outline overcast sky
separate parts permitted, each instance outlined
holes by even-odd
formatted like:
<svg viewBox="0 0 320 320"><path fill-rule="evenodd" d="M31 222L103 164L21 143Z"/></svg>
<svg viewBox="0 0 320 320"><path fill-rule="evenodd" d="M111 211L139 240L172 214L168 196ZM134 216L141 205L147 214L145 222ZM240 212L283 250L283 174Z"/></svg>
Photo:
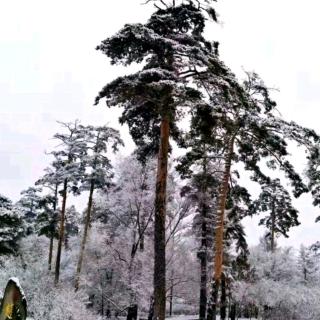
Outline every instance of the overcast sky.
<svg viewBox="0 0 320 320"><path fill-rule="evenodd" d="M34 183L51 160L45 153L54 145L51 137L59 128L55 120L68 121L79 119L85 124L108 124L120 129L128 147L121 152L126 155L133 147L127 128L118 126L117 120L119 113L115 109L109 110L103 104L93 108L93 101L98 91L109 81L119 75L130 71L120 67L111 67L105 56L94 49L100 41L113 34L126 23L144 22L153 10L152 6L141 6L142 0L12 0L0 2L0 188L0 192L16 201L21 191ZM320 46L316 31L320 29L318 0L311 0L303 3L297 0L220 0L216 6L221 24L207 28L207 38L220 41L220 56L240 78L243 69L257 71L268 85L281 90L274 93L283 116L317 130L319 125L320 85ZM301 225L290 232L290 239L279 239L281 244L298 246L302 243L310 244L318 240L320 225L313 223L320 210L312 207L310 196L304 196L296 202L301 212ZM246 222L246 230L250 244L256 243L264 228L257 228L257 218ZM301 151L292 149L293 160L302 171L304 163Z"/></svg>

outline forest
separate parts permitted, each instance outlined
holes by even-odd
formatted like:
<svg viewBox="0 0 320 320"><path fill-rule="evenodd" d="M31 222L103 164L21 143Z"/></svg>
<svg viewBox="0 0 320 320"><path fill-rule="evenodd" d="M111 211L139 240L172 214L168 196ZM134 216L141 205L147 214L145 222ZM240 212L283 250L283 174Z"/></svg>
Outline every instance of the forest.
<svg viewBox="0 0 320 320"><path fill-rule="evenodd" d="M146 22L125 24L118 32L101 41L96 48L115 69L120 66L130 71L97 89L97 95L90 108L105 108L106 120L118 109L121 113L118 124L127 127L136 149L128 156L120 155L127 143L121 133L121 126L95 125L74 119L70 122L58 120L60 130L51 137L55 147L46 153L50 165L42 170L34 184L20 193L20 200L14 202L2 190L0 196L0 288L4 288L10 278L17 277L26 295L28 320L89 320L93 319L162 320L166 318L196 320L256 319L301 320L320 319L320 240L308 246L302 244L299 250L278 245L278 237L288 237L291 229L300 225L300 212L295 206L295 199L307 193L315 207L320 206L320 136L316 131L281 116L281 107L274 99L274 89L268 86L256 72L244 70L241 79L227 66L219 52L220 42L207 38L206 27L219 21L214 0L145 0L144 6L153 7L154 11ZM249 246L243 220L257 215L264 230L256 246ZM304 157L305 166L302 172L292 160L291 148ZM9 316L2 319L25 320Z"/></svg>

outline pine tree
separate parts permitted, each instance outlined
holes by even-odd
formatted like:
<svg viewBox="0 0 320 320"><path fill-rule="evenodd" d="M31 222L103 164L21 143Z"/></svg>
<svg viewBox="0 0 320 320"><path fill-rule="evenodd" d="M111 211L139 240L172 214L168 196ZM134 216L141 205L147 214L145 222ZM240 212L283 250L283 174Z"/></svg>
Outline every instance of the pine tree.
<svg viewBox="0 0 320 320"><path fill-rule="evenodd" d="M4 209L10 209L8 210L12 209L13 205L11 200L5 196L1 194L0 195L0 207Z"/></svg>
<svg viewBox="0 0 320 320"><path fill-rule="evenodd" d="M19 247L19 241L25 234L25 226L22 219L23 215L19 208L13 205L11 200L4 196L0 194L0 253L1 255L12 254L17 254Z"/></svg>
<svg viewBox="0 0 320 320"><path fill-rule="evenodd" d="M212 110L210 106L205 104L200 108L196 109L192 114L191 123L191 131L185 136L186 145L189 149L185 156L181 158L177 168L184 178L192 178L188 185L182 189L196 204L199 214L195 216L195 223L201 231L201 247L198 254L201 264L201 276L199 317L203 319L206 315L207 301L207 279L206 268L208 256L212 257L211 249L209 253L207 249L213 247L212 241L215 235L217 199L222 178L221 172L223 172L223 147L218 139L219 133L215 125L216 121L212 114ZM249 208L251 203L250 196L247 190L237 185L238 175L236 171L230 178L228 182L228 189L225 207L227 212L226 216L224 236L225 243L224 264L228 269L232 263L231 256L228 252L230 247L234 246L239 255L244 258L248 253L247 244L245 240L245 236L241 221L245 216L249 214ZM232 276L223 273L221 304L221 318L225 318L226 314L226 284ZM213 293L218 300L218 292L213 288ZM211 313L215 314L214 309Z"/></svg>
<svg viewBox="0 0 320 320"><path fill-rule="evenodd" d="M97 48L111 58L111 64L120 63L124 65L145 62L143 69L135 74L118 78L103 88L96 100L97 104L101 98L105 98L109 106L123 106L124 110L119 122L128 124L130 132L139 149L139 154L143 158L151 154L158 153L158 164L155 199L154 246L155 251L154 274L154 294L155 308L153 317L163 320L165 316L166 290L165 277L165 241L166 191L169 144L169 137L179 141L179 130L176 122L183 116L185 107L194 107L196 102L200 99L201 93L192 86L188 86L187 79L197 73L193 68L207 65L209 56L215 58L217 45L206 41L202 36L206 19L203 14L203 8L198 1L176 5L175 0L170 4L160 1L161 8L156 4L158 9L145 24L128 24L114 36L104 40ZM224 69L218 67L222 65L216 58L217 73ZM205 10L210 13L211 17L215 17L213 8Z"/></svg>
<svg viewBox="0 0 320 320"><path fill-rule="evenodd" d="M273 252L275 248L275 238L278 233L288 238L288 232L291 227L297 226L300 224L298 220L298 211L293 207L290 194L281 184L279 179L274 179L265 183L262 187L262 191L253 205L255 211L260 212L268 213L268 215L261 219L259 224L266 226L269 232L266 236L271 239L270 240L271 251Z"/></svg>
<svg viewBox="0 0 320 320"><path fill-rule="evenodd" d="M319 206L320 204L320 172L319 168L320 158L320 149L318 145L312 149L308 158L308 166L306 172L307 177L309 181L309 182L308 186L311 192L311 194L313 198L313 205L315 206ZM316 218L315 222L319 222L320 220L320 215Z"/></svg>
<svg viewBox="0 0 320 320"><path fill-rule="evenodd" d="M229 182L233 163L242 162L247 170L252 172L252 180L262 184L268 180L268 176L261 171L261 164L265 163L269 168L282 170L291 183L294 195L298 196L302 193L308 191L301 178L295 171L293 165L288 161L287 140L294 140L297 144L305 146L309 150L313 145L312 141L317 141L318 137L314 131L302 127L292 122L287 122L275 115L275 102L270 98L268 89L256 74L248 74L248 78L241 86L237 83L232 75L225 77L224 83L220 88L224 94L217 95L217 86L215 79L211 80L209 69L207 73L203 73L199 78L210 97L212 124L218 134L212 137L212 143L216 145L218 150L223 150L223 172L217 199L217 205L215 239L214 278L216 290L219 288L223 267L224 237L225 211L229 187ZM208 320L215 318L214 311L216 302L213 302L211 310L208 314Z"/></svg>
<svg viewBox="0 0 320 320"><path fill-rule="evenodd" d="M235 280L243 277L243 273L248 269L248 261L249 251L244 230L242 223L242 219L249 215L252 204L250 195L246 189L237 184L236 178L232 178L229 184L229 189L226 204L226 216L224 236L224 242L223 272L221 278L221 289L220 312L220 318L225 320L227 313L227 305L230 304L234 311L235 307L232 302L231 288ZM239 177L235 173L234 176ZM229 294L227 297L227 290Z"/></svg>
<svg viewBox="0 0 320 320"><path fill-rule="evenodd" d="M180 158L177 168L183 178L188 180L187 185L182 188L182 194L190 199L196 208L197 213L194 218L193 225L200 243L197 255L200 262L200 286L199 319L205 319L207 306L208 260L210 256L214 231L214 218L215 202L219 180L220 163L216 148L211 142L212 132L215 128L212 125L212 120L210 116L210 108L204 106L194 111L192 115L190 132L184 137L185 145L190 149L184 156Z"/></svg>
<svg viewBox="0 0 320 320"><path fill-rule="evenodd" d="M58 162L53 162L51 167L48 167L44 170L45 172L44 176L37 180L35 184L43 187L49 189L50 193L43 197L40 202L40 207L42 211L38 217L37 221L38 225L38 235L46 235L50 240L49 248L48 265L48 269L51 270L52 266L52 260L54 239L59 237L58 223L59 219L58 206L58 190L61 183L61 179L56 173L59 165Z"/></svg>
<svg viewBox="0 0 320 320"><path fill-rule="evenodd" d="M58 241L57 255L55 269L55 283L58 285L60 273L60 265L62 249L62 246L65 234L65 218L67 198L68 192L72 192L75 194L79 194L80 190L78 185L84 175L84 169L83 158L86 154L87 150L86 147L85 134L77 121L73 123L61 123L61 125L66 131L66 133L56 133L53 138L59 141L59 150L50 152L55 157L54 164L55 171L54 172L53 179L59 182L62 187L60 193L62 197L62 203L60 215L59 240Z"/></svg>
<svg viewBox="0 0 320 320"><path fill-rule="evenodd" d="M35 224L38 213L40 198L41 200L41 196L40 194L42 190L41 188L34 187L30 187L27 189L22 191L21 194L22 195L21 199L17 202L17 206L19 206L20 207L22 212L24 212L24 221L26 222L27 226L27 234L30 234L34 232Z"/></svg>
<svg viewBox="0 0 320 320"><path fill-rule="evenodd" d="M117 151L119 146L124 144L118 131L112 128L105 126L96 127L88 126L80 129L84 132L86 143L86 157L83 159L84 165L88 172L83 176L82 183L82 190L89 190L88 206L85 221L83 236L80 250L75 279L75 289L78 290L80 280L80 276L89 227L91 220L91 214L93 203L93 195L95 190L106 188L109 186L112 176L112 166L108 157L109 147L113 152Z"/></svg>
<svg viewBox="0 0 320 320"><path fill-rule="evenodd" d="M36 223L36 227L37 233L40 236L44 235L44 236L48 237L50 242L49 246L48 263L48 270L50 271L52 267L53 243L54 239L58 239L59 235L58 225L59 219L59 214L57 208L57 187L54 195L49 194L44 196L40 199L39 205L40 211L37 217Z"/></svg>
<svg viewBox="0 0 320 320"><path fill-rule="evenodd" d="M64 242L64 246L66 250L69 250L69 239L70 237L78 235L79 231L80 219L80 214L76 209L74 205L72 205L66 209L65 220L65 231Z"/></svg>

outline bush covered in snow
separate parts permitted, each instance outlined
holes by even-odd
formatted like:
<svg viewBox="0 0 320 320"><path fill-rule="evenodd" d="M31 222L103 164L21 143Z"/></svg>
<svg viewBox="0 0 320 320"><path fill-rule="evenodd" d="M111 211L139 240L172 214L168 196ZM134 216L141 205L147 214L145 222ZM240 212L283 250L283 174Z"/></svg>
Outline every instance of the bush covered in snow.
<svg viewBox="0 0 320 320"><path fill-rule="evenodd" d="M234 294L234 298L243 310L251 306L255 306L259 309L259 314L268 319L291 319L308 320L320 318L320 277L319 268L320 264L318 253L309 248L302 247L298 253L292 248L277 248L274 252L266 251L264 246L260 245L251 249L249 261L251 266L250 274L248 279L236 282L233 287Z"/></svg>

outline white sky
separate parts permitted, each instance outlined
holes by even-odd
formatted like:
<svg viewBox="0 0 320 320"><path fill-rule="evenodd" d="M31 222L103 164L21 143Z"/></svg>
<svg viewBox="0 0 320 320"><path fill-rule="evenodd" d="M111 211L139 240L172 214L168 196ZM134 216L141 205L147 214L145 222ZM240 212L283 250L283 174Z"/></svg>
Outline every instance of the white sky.
<svg viewBox="0 0 320 320"><path fill-rule="evenodd" d="M20 191L33 184L50 160L44 153L53 146L52 135L59 130L56 120L67 121L79 119L85 124L106 124L120 128L117 122L119 113L114 109L110 110L102 105L93 108L93 102L97 93L107 82L128 71L120 67L111 67L106 57L94 49L100 41L113 34L126 23L145 21L153 10L152 6L141 6L142 0L11 0L0 1L0 192L15 200L19 198ZM221 42L220 51L221 58L239 75L243 69L257 71L268 85L280 89L276 96L279 107L284 117L317 130L319 121L320 87L320 45L315 33L320 27L318 0L310 0L306 2L294 0L221 0L215 5L220 15L221 25L208 28L207 37ZM300 210L302 225L292 230L290 239L280 239L281 244L298 246L302 243L309 244L318 240L320 225L313 223L320 210L312 207L310 197L304 195L296 204ZM257 227L257 219L246 221L246 229L250 244L255 243L264 230ZM293 149L294 162L302 169L304 161L300 151ZM129 141L128 131L124 126L121 130L125 140ZM123 154L127 154L133 147L132 142L128 142Z"/></svg>

